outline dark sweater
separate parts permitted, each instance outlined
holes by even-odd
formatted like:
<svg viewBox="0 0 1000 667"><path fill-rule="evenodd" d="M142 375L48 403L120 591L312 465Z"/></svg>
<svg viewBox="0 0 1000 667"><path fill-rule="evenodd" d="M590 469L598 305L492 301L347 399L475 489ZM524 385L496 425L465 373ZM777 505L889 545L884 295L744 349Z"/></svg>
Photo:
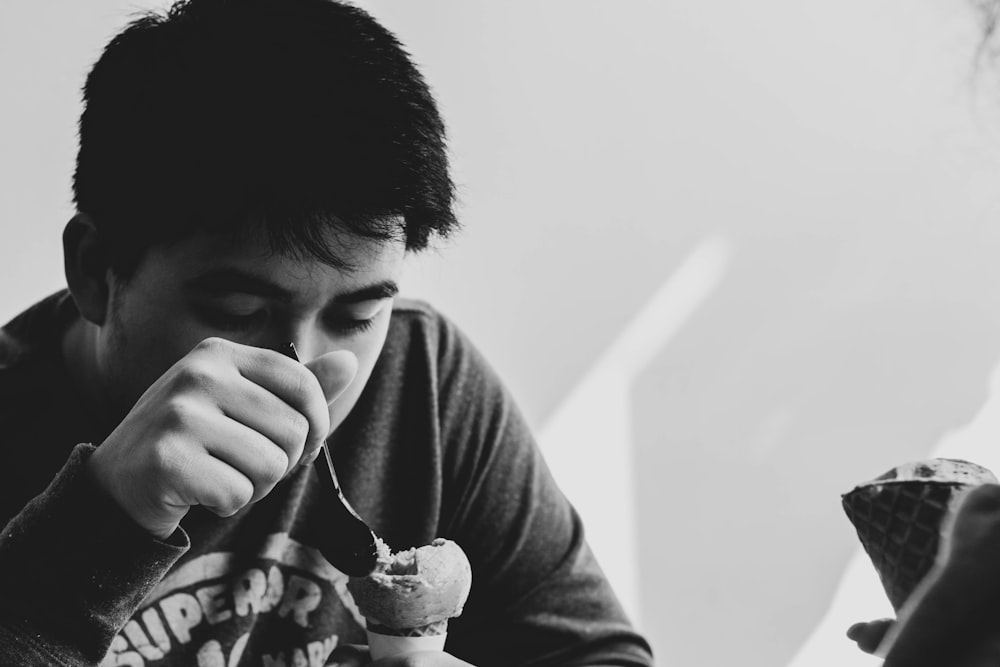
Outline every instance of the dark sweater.
<svg viewBox="0 0 1000 667"><path fill-rule="evenodd" d="M345 586L346 576L327 562L318 550L329 507L312 468L302 468L262 500L226 520L194 507L168 542L151 538L81 474L84 460L106 436L85 411L60 354L60 338L78 314L64 291L23 312L0 332L0 525L6 525L0 537L0 665L219 665L264 666L321 665L336 643L365 643L364 624ZM489 366L454 326L425 304L400 300L396 305L384 349L358 404L330 441L341 486L355 508L394 550L422 545L441 535L463 546L473 567L473 588L462 617L451 620L446 650L476 665L651 665L648 644L632 630L583 538L579 518L554 483L520 414Z"/></svg>

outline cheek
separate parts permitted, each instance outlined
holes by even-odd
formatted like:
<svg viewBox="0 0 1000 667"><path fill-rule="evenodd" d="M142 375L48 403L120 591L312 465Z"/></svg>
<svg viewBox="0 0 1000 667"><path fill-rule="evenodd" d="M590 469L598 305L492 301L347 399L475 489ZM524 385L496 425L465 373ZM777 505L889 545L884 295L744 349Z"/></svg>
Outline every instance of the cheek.
<svg viewBox="0 0 1000 667"><path fill-rule="evenodd" d="M186 354L207 335L192 319L180 296L172 289L136 289L128 293L121 301L121 307L117 312L116 324L120 332L119 338L130 351L132 357L140 357L147 362L142 365L155 365L160 367L160 373Z"/></svg>
<svg viewBox="0 0 1000 667"><path fill-rule="evenodd" d="M155 375L154 380L168 370L171 366L194 348L204 337L193 331L177 318L152 318L126 331L127 342L133 362L137 363Z"/></svg>
<svg viewBox="0 0 1000 667"><path fill-rule="evenodd" d="M164 316L152 309L131 309L117 314L107 328L108 344L104 346L103 354L111 381L111 388L119 403L131 405L162 375L177 361L190 351L203 337L184 324L183 318Z"/></svg>
<svg viewBox="0 0 1000 667"><path fill-rule="evenodd" d="M109 351L107 365L109 373L111 391L121 408L130 408L139 398L175 361L164 347L158 336L144 335L133 333Z"/></svg>

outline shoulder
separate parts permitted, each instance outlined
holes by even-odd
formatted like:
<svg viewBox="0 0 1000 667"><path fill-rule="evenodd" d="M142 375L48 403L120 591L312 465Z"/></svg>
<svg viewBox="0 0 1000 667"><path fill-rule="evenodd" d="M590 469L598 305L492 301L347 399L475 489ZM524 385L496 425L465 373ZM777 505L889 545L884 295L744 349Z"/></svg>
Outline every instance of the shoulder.
<svg viewBox="0 0 1000 667"><path fill-rule="evenodd" d="M63 291L45 298L16 316L0 329L0 415L17 415L23 412L25 406L51 400L54 383L66 383L60 348L62 333L76 315L75 305L67 292Z"/></svg>
<svg viewBox="0 0 1000 667"><path fill-rule="evenodd" d="M428 302L420 299L401 297L394 300L393 307L393 323L405 326L411 326L425 324L432 324L444 319L442 314Z"/></svg>
<svg viewBox="0 0 1000 667"><path fill-rule="evenodd" d="M391 329L401 330L411 334L418 331L423 331L440 335L441 331L457 330L453 322L436 308L426 301L412 298L397 298L394 304L393 308Z"/></svg>
<svg viewBox="0 0 1000 667"><path fill-rule="evenodd" d="M446 361L457 353L462 354L473 348L470 340L452 320L426 301L406 298L397 300L393 308L392 318L385 348L390 351L402 347L409 356L421 351L430 356L438 363Z"/></svg>
<svg viewBox="0 0 1000 667"><path fill-rule="evenodd" d="M430 396L444 441L451 443L474 442L488 447L502 432L517 429L517 438L523 440L519 425L521 419L513 397L495 368L467 334L451 319L426 302L406 300L399 304L397 313L399 331L394 345L387 344L385 349L388 353L385 368L397 387L412 401L414 397Z"/></svg>
<svg viewBox="0 0 1000 667"><path fill-rule="evenodd" d="M37 357L57 348L62 332L76 315L75 305L66 290L61 290L41 300L16 316L0 328L0 371L10 371L30 362Z"/></svg>
<svg viewBox="0 0 1000 667"><path fill-rule="evenodd" d="M394 306L392 320L384 351L389 356L401 356L405 358L405 363L412 368L418 356L425 358L440 384L447 384L458 375L466 379L470 374L478 378L493 378L493 370L482 354L463 330L453 320L425 301L414 299L398 299Z"/></svg>
<svg viewBox="0 0 1000 667"><path fill-rule="evenodd" d="M0 371L14 366L25 354L26 348L22 341L19 340L5 329L0 329Z"/></svg>
<svg viewBox="0 0 1000 667"><path fill-rule="evenodd" d="M59 293L41 301L17 316L0 329L0 434L0 472L4 473L3 482L8 499L17 496L21 505L28 498L44 489L76 443L89 440L90 429L82 428L88 418L67 374L60 350L61 334L75 314L75 307L71 299ZM9 507L0 502L0 520Z"/></svg>

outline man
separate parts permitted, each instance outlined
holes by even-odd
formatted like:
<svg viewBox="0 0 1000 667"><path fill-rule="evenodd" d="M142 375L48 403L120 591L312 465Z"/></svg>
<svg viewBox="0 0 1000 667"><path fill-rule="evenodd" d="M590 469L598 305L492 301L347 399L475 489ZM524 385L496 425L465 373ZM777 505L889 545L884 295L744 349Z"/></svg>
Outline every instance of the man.
<svg viewBox="0 0 1000 667"><path fill-rule="evenodd" d="M395 299L404 255L456 227L443 124L427 86L395 38L361 10L326 0L190 0L136 20L110 42L86 80L74 190L78 213L64 228L67 291L53 295L7 324L0 339L0 489L0 665L316 665L363 658L364 622L323 546L337 541L329 503L310 464L327 441L345 494L374 529L394 550L423 545L440 535L457 541L469 554L475 581L464 614L450 625L447 653L412 654L372 665L649 665L648 645L629 625L582 537L579 519L555 486L515 406L490 369L457 329L427 305ZM303 364L280 352L291 341Z"/></svg>

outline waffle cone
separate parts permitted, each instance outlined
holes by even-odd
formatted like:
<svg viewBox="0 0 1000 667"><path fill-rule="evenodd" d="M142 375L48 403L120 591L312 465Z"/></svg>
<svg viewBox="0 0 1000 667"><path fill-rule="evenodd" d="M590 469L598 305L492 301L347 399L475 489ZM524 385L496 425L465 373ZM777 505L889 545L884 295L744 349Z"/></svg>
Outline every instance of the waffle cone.
<svg viewBox="0 0 1000 667"><path fill-rule="evenodd" d="M370 654L373 660L378 660L397 655L418 651L443 651L447 635L448 619L415 628L390 628L371 623L367 624L367 632Z"/></svg>
<svg viewBox="0 0 1000 667"><path fill-rule="evenodd" d="M898 611L916 586L928 572L936 559L940 542L941 524L951 505L960 493L972 487L967 484L938 481L889 481L863 485L842 496L842 504L878 574L884 589L894 609Z"/></svg>
<svg viewBox="0 0 1000 667"><path fill-rule="evenodd" d="M422 626L410 628L392 628L368 622L367 626L368 630L385 635L407 637L417 637L443 635L447 633L448 623L448 619L442 619L442 620Z"/></svg>

